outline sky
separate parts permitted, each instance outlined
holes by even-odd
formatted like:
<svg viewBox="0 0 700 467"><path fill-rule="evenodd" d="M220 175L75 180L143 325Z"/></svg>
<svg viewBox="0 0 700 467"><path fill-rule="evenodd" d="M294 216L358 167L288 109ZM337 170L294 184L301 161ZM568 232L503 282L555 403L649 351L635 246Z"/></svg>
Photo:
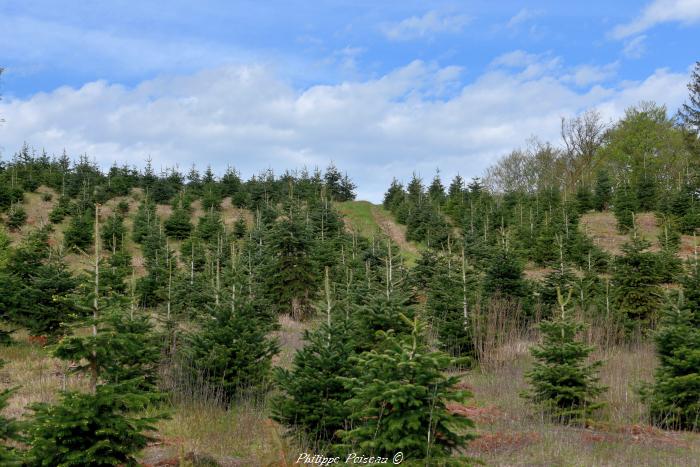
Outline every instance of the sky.
<svg viewBox="0 0 700 467"><path fill-rule="evenodd" d="M232 165L246 178L265 169L325 168L332 161L358 184L358 198L379 202L393 176L406 182L415 172L428 183L438 169L445 183L458 173L467 179L479 176L501 156L537 137L558 146L560 122L593 107L611 122L623 115L625 109L648 99L667 106L672 114L686 98L690 69L700 58L700 0L598 1L370 1L366 0L292 1L62 1L0 1L0 66L6 69L0 81L0 156L7 161L24 143L52 154L87 155L104 168L122 163L142 167L149 156L155 168L177 167L185 173L194 162L202 172L208 164L219 174Z"/></svg>

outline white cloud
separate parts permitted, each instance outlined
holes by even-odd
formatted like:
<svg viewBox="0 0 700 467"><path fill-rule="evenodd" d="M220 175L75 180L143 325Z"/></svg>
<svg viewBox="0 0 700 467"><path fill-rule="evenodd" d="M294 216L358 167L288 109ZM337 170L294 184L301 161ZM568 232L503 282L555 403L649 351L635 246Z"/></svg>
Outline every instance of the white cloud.
<svg viewBox="0 0 700 467"><path fill-rule="evenodd" d="M501 55L495 58L491 63L491 67L497 67L518 68L522 69L520 76L524 78L533 78L547 74L551 74L556 72L561 69L561 59L558 57L553 57L549 54L534 54L526 52L522 50L516 50Z"/></svg>
<svg viewBox="0 0 700 467"><path fill-rule="evenodd" d="M464 15L442 15L435 11L430 11L421 16L413 16L396 23L382 25L382 31L389 40L407 40L419 38L430 37L439 33L459 33L471 19Z"/></svg>
<svg viewBox="0 0 700 467"><path fill-rule="evenodd" d="M220 174L230 163L247 176L269 167L276 169L325 166L332 160L359 183L359 197L378 201L394 175L407 180L415 169L428 179L439 166L445 179L459 172L465 177L480 176L490 163L534 134L556 142L560 117L571 115L590 107L599 107L606 117L618 117L627 106L652 98L674 110L685 98L687 76L660 69L643 81L604 86L598 84L584 91L571 86L571 72L547 65L538 65L538 56L521 52L498 58L499 63L539 68L540 72L531 75L497 65L467 85L457 85L460 69L453 67L442 68L416 61L375 79L314 86L295 90L266 66L231 66L211 69L187 76L166 76L144 82L131 88L98 80L76 89L64 87L24 99L9 98L0 103L0 113L7 121L0 129L5 158L18 149L24 141L58 155L64 148L72 155L86 153L107 168L114 160L141 166L149 154L157 167L211 164ZM437 92L442 86L451 86L447 96ZM546 63L554 58L540 57Z"/></svg>
<svg viewBox="0 0 700 467"><path fill-rule="evenodd" d="M586 86L597 83L609 81L617 75L617 71L619 67L619 62L614 62L602 66L586 64L577 66L572 70L570 74L563 77L564 80L572 82L578 86Z"/></svg>
<svg viewBox="0 0 700 467"><path fill-rule="evenodd" d="M646 35L640 35L626 41L623 49L623 53L627 58L636 59L641 58L645 54L646 50L645 39L646 41Z"/></svg>
<svg viewBox="0 0 700 467"><path fill-rule="evenodd" d="M612 36L617 39L623 39L643 32L660 23L673 22L679 22L686 25L692 24L700 22L700 0L654 0L644 8L639 16L629 23L616 26L612 31Z"/></svg>
<svg viewBox="0 0 700 467"><path fill-rule="evenodd" d="M542 11L538 10L534 10L526 8L522 8L517 14L510 18L505 27L511 28L511 29L542 15Z"/></svg>

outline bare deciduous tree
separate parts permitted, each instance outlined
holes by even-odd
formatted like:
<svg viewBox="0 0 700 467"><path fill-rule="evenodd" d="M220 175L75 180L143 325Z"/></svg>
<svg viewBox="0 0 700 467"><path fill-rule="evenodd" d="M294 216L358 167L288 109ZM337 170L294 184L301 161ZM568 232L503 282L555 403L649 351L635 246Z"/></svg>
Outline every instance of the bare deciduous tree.
<svg viewBox="0 0 700 467"><path fill-rule="evenodd" d="M567 184L576 180L590 181L595 153L601 145L608 126L603 120L599 112L591 109L572 119L561 118L561 135L565 148L567 176Z"/></svg>

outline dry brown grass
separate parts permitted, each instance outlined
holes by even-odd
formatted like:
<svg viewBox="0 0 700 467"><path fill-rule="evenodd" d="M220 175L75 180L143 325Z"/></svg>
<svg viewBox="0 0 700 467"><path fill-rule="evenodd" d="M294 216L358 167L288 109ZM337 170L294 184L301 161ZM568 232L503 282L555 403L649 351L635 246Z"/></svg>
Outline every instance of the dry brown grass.
<svg viewBox="0 0 700 467"><path fill-rule="evenodd" d="M30 404L37 402L53 402L56 398L59 389L68 389L83 390L88 388L88 381L78 375L70 374L67 362L50 357L46 349L38 345L30 343L27 333L19 330L14 335L15 344L4 347L0 346L0 360L4 360L6 364L0 371L0 390L14 387L18 388L3 413L12 418L23 418L26 413L26 407Z"/></svg>
<svg viewBox="0 0 700 467"><path fill-rule="evenodd" d="M651 344L644 343L629 347L618 347L596 352L595 358L602 358L605 362L601 372L602 383L611 387L601 398L608 405L598 414L597 421L587 428L565 426L550 422L543 414L533 408L519 395L527 386L524 374L532 364L532 360L525 348L508 362L487 372L472 371L463 380L471 387L475 397L471 415L476 419L480 438L470 444L467 453L490 465L641 466L671 465L684 466L700 465L700 434L672 432L651 428L646 423L645 412L634 389L641 381L652 379L656 359Z"/></svg>
<svg viewBox="0 0 700 467"><path fill-rule="evenodd" d="M629 240L629 235L621 234L617 230L617 224L613 212L589 212L582 216L580 222L580 228L591 237L596 244L604 250L615 255L621 254L621 246ZM657 219L653 212L638 213L635 218L640 235L652 243L651 250L656 251L660 249L658 238L660 231ZM681 244L679 254L680 258L686 258L692 255L694 251L695 242L692 236L684 235L681 238Z"/></svg>

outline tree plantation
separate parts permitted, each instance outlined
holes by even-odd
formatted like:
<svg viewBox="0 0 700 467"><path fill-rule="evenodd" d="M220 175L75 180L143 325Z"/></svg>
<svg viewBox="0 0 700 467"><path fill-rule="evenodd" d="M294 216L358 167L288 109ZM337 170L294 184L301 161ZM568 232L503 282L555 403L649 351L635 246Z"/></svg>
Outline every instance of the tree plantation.
<svg viewBox="0 0 700 467"><path fill-rule="evenodd" d="M321 459L400 459L405 465L698 465L700 454L700 222L700 62L691 78L688 101L677 116L651 101L630 107L618 121L605 121L595 109L561 122L561 142L533 140L501 158L477 179L412 176L409 180L389 179L381 206L355 200L357 185L333 163L323 170L265 171L245 179L233 166L219 175L208 167L154 169L150 159L143 169L115 163L105 172L87 156L51 155L26 143L0 164L0 466L207 465L289 465Z"/></svg>

